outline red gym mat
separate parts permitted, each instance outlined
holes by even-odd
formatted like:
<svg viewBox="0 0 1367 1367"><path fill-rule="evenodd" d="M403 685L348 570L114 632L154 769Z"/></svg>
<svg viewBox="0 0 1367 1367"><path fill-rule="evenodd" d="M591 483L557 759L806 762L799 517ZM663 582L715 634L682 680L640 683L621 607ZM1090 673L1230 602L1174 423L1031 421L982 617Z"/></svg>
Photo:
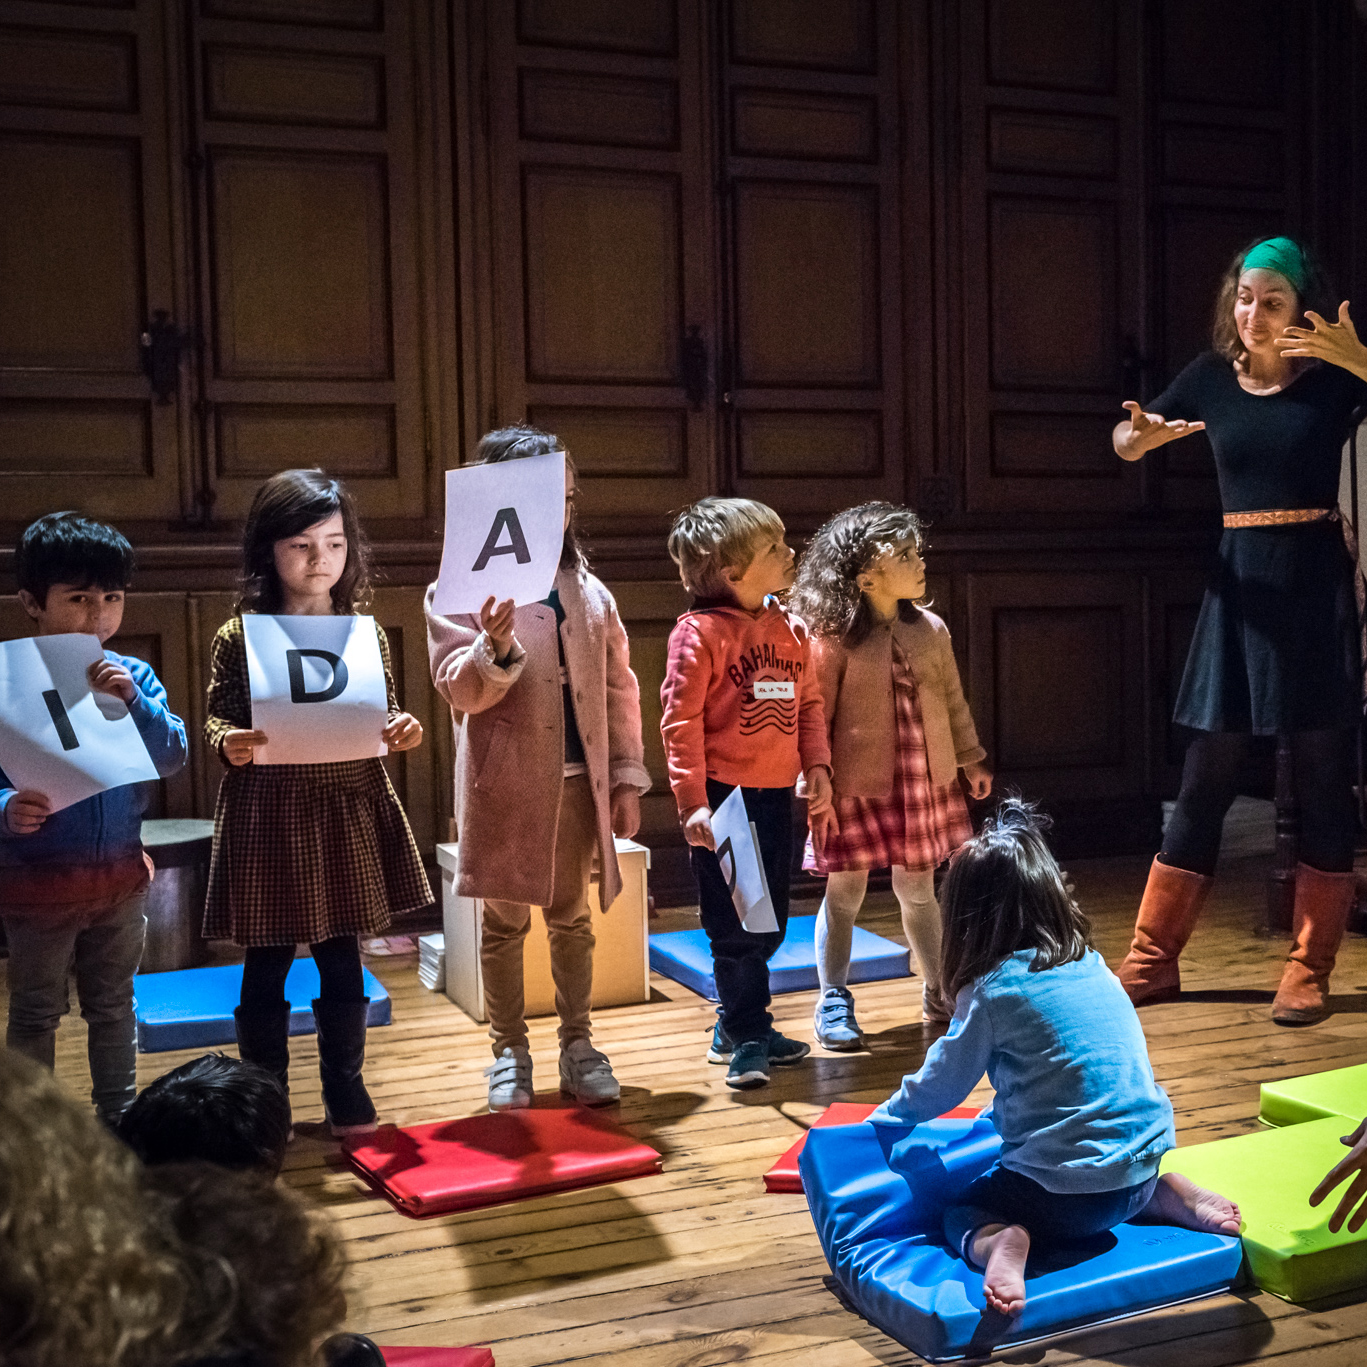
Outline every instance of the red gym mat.
<svg viewBox="0 0 1367 1367"><path fill-rule="evenodd" d="M799 1193L803 1191L798 1164L806 1139L805 1132L763 1176L767 1192ZM812 1124L812 1128L854 1124L864 1121L876 1109L876 1105L859 1103L834 1103ZM980 1112L979 1107L958 1107L944 1114L941 1119L964 1119L976 1117Z"/></svg>
<svg viewBox="0 0 1367 1367"><path fill-rule="evenodd" d="M602 1114L561 1100L558 1095L539 1098L530 1109L487 1114L403 1128L388 1126L349 1142L345 1147L352 1165L403 1213L418 1217L477 1208L660 1172L661 1155Z"/></svg>
<svg viewBox="0 0 1367 1367"><path fill-rule="evenodd" d="M496 1367L494 1356L491 1348L481 1346L477 1347L380 1347L387 1367Z"/></svg>

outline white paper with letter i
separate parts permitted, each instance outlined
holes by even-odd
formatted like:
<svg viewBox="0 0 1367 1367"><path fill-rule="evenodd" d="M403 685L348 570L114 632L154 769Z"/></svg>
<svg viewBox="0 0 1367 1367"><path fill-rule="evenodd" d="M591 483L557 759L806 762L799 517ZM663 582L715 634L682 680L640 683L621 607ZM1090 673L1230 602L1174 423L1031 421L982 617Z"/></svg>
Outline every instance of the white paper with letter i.
<svg viewBox="0 0 1367 1367"><path fill-rule="evenodd" d="M511 599L518 605L541 602L550 592L563 548L565 452L558 451L543 455L460 468L446 471L446 518L442 558L432 609L443 615L476 614L491 595L499 601Z"/></svg>
<svg viewBox="0 0 1367 1367"><path fill-rule="evenodd" d="M740 787L736 787L712 813L711 820L717 856L722 873L728 884L737 914L745 930L754 933L776 932L778 926L753 823L749 821Z"/></svg>
<svg viewBox="0 0 1367 1367"><path fill-rule="evenodd" d="M381 737L388 718L388 701L381 654L373 616L260 615L247 613L242 616L250 682L253 728L266 733L267 743L254 751L256 764L310 764L349 761L385 755L388 750Z"/></svg>
<svg viewBox="0 0 1367 1367"><path fill-rule="evenodd" d="M55 812L108 789L160 777L123 700L90 689L88 667L106 657L97 636L85 634L59 634L0 643L0 765L16 789L42 792Z"/></svg>

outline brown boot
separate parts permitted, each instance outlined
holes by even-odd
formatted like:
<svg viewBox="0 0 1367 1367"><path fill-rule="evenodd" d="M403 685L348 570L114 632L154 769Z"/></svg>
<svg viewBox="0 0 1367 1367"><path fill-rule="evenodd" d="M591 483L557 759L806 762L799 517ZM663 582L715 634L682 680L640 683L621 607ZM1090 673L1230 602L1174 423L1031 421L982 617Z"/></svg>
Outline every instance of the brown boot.
<svg viewBox="0 0 1367 1367"><path fill-rule="evenodd" d="M1133 1004L1173 1000L1181 992L1178 959L1196 924L1213 884L1213 878L1162 863L1155 857L1139 909L1131 948L1116 974Z"/></svg>
<svg viewBox="0 0 1367 1367"><path fill-rule="evenodd" d="M1329 981L1350 909L1356 899L1356 878L1353 872L1330 873L1299 863L1296 874L1293 931L1294 941L1273 1006L1272 1019L1281 1025L1315 1024L1330 1014L1327 1003Z"/></svg>

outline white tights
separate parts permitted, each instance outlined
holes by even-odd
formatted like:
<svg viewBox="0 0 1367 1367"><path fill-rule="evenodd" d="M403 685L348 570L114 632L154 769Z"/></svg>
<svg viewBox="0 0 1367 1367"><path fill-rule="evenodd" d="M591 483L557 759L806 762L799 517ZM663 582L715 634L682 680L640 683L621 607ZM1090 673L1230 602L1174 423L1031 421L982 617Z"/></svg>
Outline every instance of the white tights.
<svg viewBox="0 0 1367 1367"><path fill-rule="evenodd" d="M816 921L815 942L820 988L847 986L854 923L865 898L868 877L867 870L829 873L825 893ZM904 932L927 987L934 991L938 986L941 931L939 906L935 897L933 871L893 866L891 883L899 904Z"/></svg>

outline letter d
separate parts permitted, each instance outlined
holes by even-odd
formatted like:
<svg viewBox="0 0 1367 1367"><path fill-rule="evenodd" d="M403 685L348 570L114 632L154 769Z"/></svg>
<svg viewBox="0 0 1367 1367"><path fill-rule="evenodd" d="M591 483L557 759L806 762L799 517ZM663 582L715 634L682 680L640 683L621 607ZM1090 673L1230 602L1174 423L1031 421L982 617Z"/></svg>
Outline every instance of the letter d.
<svg viewBox="0 0 1367 1367"><path fill-rule="evenodd" d="M286 653L292 703L313 703L331 700L343 692L348 682L348 670L344 661L334 653L319 649L288 649ZM317 692L307 691L302 662L304 656L323 660L332 670L332 679L327 688Z"/></svg>

